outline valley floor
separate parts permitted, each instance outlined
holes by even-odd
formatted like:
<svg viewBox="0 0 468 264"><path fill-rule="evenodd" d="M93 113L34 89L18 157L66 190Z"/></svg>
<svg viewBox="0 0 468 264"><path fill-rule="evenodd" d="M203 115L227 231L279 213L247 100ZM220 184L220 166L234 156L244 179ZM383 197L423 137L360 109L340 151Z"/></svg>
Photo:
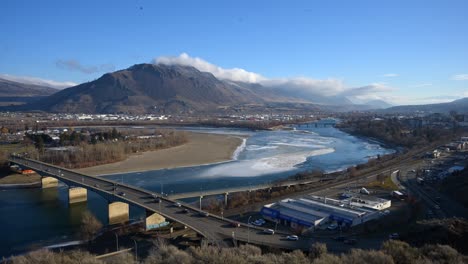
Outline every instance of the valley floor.
<svg viewBox="0 0 468 264"><path fill-rule="evenodd" d="M173 168L215 163L231 160L236 149L242 144L243 140L241 136L211 134L188 132L188 136L189 140L186 144L175 147L155 151L151 151L133 155L124 161L108 164L84 168L75 171L93 176L133 172L137 172L167 168Z"/></svg>

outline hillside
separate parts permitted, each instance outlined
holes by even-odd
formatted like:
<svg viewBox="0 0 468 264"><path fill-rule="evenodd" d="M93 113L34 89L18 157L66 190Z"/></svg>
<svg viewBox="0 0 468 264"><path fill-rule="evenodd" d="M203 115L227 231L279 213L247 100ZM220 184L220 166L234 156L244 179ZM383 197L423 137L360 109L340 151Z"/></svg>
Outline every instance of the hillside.
<svg viewBox="0 0 468 264"><path fill-rule="evenodd" d="M34 101L49 95L53 94L59 90L49 87L31 84L22 83L8 80L0 78L0 105L9 105L22 104Z"/></svg>
<svg viewBox="0 0 468 264"><path fill-rule="evenodd" d="M391 113L409 113L414 112L437 113L448 113L451 111L455 111L459 113L468 113L468 98L463 98L451 102L445 103L432 104L420 105L408 105L391 107L381 111Z"/></svg>
<svg viewBox="0 0 468 264"><path fill-rule="evenodd" d="M21 110L40 110L52 112L87 113L145 113L150 112L177 113L210 112L234 106L249 105L263 105L268 102L301 102L301 100L279 95L258 85L230 82L219 80L210 73L200 71L195 68L188 66L153 64L137 64L127 69L105 74L97 80L63 90L53 95L26 106Z"/></svg>

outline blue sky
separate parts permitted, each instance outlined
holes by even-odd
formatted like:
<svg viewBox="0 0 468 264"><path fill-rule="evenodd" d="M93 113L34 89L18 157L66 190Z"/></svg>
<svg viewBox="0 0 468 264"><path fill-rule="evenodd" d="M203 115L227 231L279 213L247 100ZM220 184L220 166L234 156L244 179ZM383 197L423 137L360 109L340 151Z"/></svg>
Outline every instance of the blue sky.
<svg viewBox="0 0 468 264"><path fill-rule="evenodd" d="M122 69L138 63L150 62L159 57L177 59L184 52L189 62L194 59L219 66L224 70L239 68L259 75L265 80L306 80L304 88L340 92L359 87L378 87L354 97L355 101L383 99L396 104L438 102L468 96L468 1L273 1L155 1L151 0L77 1L43 1L3 0L1 5L0 28L0 76L28 80L32 77L59 82L79 83L95 79L108 71Z"/></svg>

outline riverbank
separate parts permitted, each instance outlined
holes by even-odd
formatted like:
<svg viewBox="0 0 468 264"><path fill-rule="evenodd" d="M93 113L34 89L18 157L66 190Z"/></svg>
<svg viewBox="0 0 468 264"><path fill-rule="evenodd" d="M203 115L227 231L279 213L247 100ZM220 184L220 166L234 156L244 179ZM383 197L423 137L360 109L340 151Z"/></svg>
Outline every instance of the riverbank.
<svg viewBox="0 0 468 264"><path fill-rule="evenodd" d="M97 176L104 175L134 172L138 172L169 168L184 167L224 162L231 160L235 157L238 147L242 146L245 139L238 136L213 134L188 132L188 143L175 147L133 155L124 161L75 170L81 173Z"/></svg>
<svg viewBox="0 0 468 264"><path fill-rule="evenodd" d="M38 174L26 175L14 173L0 178L0 189L10 189L25 188L29 188L40 187L41 185L41 178Z"/></svg>

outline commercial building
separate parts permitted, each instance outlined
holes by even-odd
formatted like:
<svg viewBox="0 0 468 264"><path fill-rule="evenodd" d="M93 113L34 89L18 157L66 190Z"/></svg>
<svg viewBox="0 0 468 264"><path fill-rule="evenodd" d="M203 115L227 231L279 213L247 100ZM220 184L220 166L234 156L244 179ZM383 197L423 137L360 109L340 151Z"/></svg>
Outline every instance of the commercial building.
<svg viewBox="0 0 468 264"><path fill-rule="evenodd" d="M391 206L391 201L377 198L371 199L361 199L357 197L353 197L343 200L338 200L314 196L307 196L307 197L296 199L285 199L275 203L265 205L260 212L265 219L271 221L288 226L292 228L302 228L311 230L320 225L331 222L335 222L339 225L346 226L354 226L382 216L380 211Z"/></svg>

